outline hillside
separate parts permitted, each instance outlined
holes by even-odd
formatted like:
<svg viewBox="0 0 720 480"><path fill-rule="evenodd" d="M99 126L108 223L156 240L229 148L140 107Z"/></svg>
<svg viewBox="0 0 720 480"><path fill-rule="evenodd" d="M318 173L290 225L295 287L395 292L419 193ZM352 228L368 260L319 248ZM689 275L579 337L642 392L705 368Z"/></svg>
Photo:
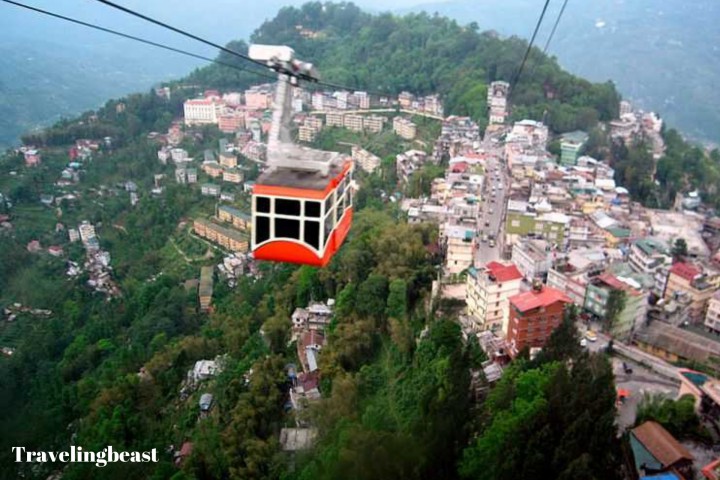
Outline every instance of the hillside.
<svg viewBox="0 0 720 480"><path fill-rule="evenodd" d="M720 131L715 127L720 121L720 114L716 106L720 104L720 93L713 87L715 78L720 77L720 31L716 26L720 11L720 4L712 0L681 1L673 0L658 2L651 0L623 1L602 0L590 2L569 2L549 51L568 71L594 81L613 80L624 97L632 101L642 108L659 112L670 126L680 129L687 137L720 144ZM494 30L505 36L516 35L528 38L542 6L530 0L508 0L501 2L466 0L451 0L440 2L429 2L403 11L418 11L437 12L464 23L476 21L482 30ZM545 21L538 36L538 44L543 47L563 2L551 2Z"/></svg>
<svg viewBox="0 0 720 480"><path fill-rule="evenodd" d="M14 319L0 323L0 342L15 349L0 361L0 478L46 478L62 467L13 463L11 445L28 445L34 449L60 451L75 443L93 452L109 445L123 451L158 449L159 463L115 463L102 468L102 478L244 479L511 478L620 478L615 425L615 392L608 358L581 352L572 309L543 354L531 361L523 355L486 401L471 395L470 368L478 370L485 357L476 343L463 343L453 302L431 303L430 293L439 268L437 228L430 224L407 224L393 202L384 203L375 190L394 188L382 174L358 174L357 211L349 238L327 269L261 263L241 277L235 288L218 278L212 296L213 311L200 313L196 282L200 268L221 263L223 254L190 232L191 220L212 214L217 199L201 195L200 183L213 181L202 172L197 185L176 184L174 164L159 164L157 137L181 114L183 98L215 85L240 90L261 80L213 64L172 84L198 84L197 90L175 88L169 101L150 93L132 95L74 119L61 122L24 140L42 148L43 164L27 169L22 156L10 152L0 159L0 189L14 204L0 206L14 226L0 236L0 304L21 310ZM502 40L442 17L370 15L346 4L315 4L285 9L254 32L254 41L294 44L300 56L317 63L326 80L384 92L442 93L449 112L485 118L486 81L510 78L527 44L518 39ZM534 52L541 66L517 88L515 116L545 117L556 132L591 127L616 115L618 96L612 84L594 84L571 75ZM291 371L298 370L297 341L291 341L291 312L311 301L334 299L334 314L320 358L322 400L303 411L320 432L317 449L289 457L279 444L280 429L297 426L287 407ZM80 242L70 243L67 229L87 220L97 226L98 245L111 256L109 276L120 293L111 297L91 288L98 276L68 274L68 261L83 265L87 257ZM68 149L83 138L99 140L90 160L82 164L76 183L58 185L59 174L68 164ZM198 160L224 136L210 125L187 129L180 145ZM223 369L209 378L190 382L197 361L216 359ZM96 478L98 469L90 463L71 465L61 471L64 479ZM33 240L43 246L62 245L66 251L61 258L35 250ZM234 184L235 205L247 209L249 195ZM313 41L298 36L297 24L323 33ZM39 202L47 193L63 199L50 209ZM199 410L203 393L214 394L211 410ZM389 136L387 152L390 161L401 145ZM239 158L251 181L257 173L247 158ZM183 456L181 446L192 442L192 453ZM46 318L34 315L35 309L51 310ZM155 182L166 188L154 193Z"/></svg>
<svg viewBox="0 0 720 480"><path fill-rule="evenodd" d="M371 16L351 4L325 8L319 3L309 3L300 8L283 8L273 20L264 23L250 39L258 43L291 44L299 57L317 64L325 80L367 90L393 95L405 90L420 94L439 93L444 99L447 114L469 115L482 123L486 115L485 84L495 80L511 80L527 47L527 42L518 38L503 40L489 33L480 33L476 25L463 26L452 20L423 13L399 17L386 14ZM612 83L594 84L565 72L556 62L534 48L529 59L537 64L533 75L524 75L514 93L512 117L542 119L557 133L580 129L590 130L600 120L604 121L616 118L619 96ZM236 80L236 73L219 65L209 65L190 75L189 81L225 87ZM318 38L304 38L295 25L301 25L321 34ZM227 55L220 55L223 59L230 60Z"/></svg>

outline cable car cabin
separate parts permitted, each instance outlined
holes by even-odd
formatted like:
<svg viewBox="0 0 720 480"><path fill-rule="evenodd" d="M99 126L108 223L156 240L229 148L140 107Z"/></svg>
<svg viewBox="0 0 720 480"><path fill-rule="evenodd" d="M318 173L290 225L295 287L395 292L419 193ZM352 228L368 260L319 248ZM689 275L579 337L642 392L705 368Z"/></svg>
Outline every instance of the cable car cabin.
<svg viewBox="0 0 720 480"><path fill-rule="evenodd" d="M351 226L353 213L352 206L352 161L340 154L302 148L303 153L325 156L327 175L319 170L299 170L284 166L272 168L261 175L253 188L252 211L252 249L255 259L319 266L325 266L341 246Z"/></svg>

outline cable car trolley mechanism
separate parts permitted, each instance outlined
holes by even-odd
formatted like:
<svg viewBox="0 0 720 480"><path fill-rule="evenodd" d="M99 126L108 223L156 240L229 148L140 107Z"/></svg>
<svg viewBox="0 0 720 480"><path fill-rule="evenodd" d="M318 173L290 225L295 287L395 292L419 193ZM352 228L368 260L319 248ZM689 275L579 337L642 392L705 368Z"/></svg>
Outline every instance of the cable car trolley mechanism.
<svg viewBox="0 0 720 480"><path fill-rule="evenodd" d="M268 138L267 167L254 184L252 195L252 252L255 259L319 266L326 265L342 244L352 224L352 161L346 155L303 147L292 143L291 132L292 88L301 80L312 82L319 80L313 65L295 59L294 50L286 46L250 45L249 55L252 59L266 62L269 67L279 74L274 100L272 123Z"/></svg>

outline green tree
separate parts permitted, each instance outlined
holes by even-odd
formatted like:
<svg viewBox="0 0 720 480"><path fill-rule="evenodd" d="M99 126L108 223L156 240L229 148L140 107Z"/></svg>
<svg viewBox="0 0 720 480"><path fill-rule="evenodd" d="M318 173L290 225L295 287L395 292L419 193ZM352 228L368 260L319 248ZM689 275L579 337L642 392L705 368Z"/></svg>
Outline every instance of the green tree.
<svg viewBox="0 0 720 480"><path fill-rule="evenodd" d="M675 261L683 261L687 257L688 253L688 246L686 240L683 238L677 238L674 243L672 247L672 256Z"/></svg>
<svg viewBox="0 0 720 480"><path fill-rule="evenodd" d="M627 300L627 293L623 290L614 288L610 290L605 307L605 315L604 320L606 331L612 334L620 315L624 311Z"/></svg>

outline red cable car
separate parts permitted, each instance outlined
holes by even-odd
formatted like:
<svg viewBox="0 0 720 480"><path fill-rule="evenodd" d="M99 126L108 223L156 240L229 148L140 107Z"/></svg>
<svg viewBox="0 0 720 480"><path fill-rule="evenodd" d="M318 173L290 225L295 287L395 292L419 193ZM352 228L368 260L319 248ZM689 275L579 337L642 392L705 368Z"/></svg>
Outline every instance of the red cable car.
<svg viewBox="0 0 720 480"><path fill-rule="evenodd" d="M252 254L257 259L324 267L343 243L352 224L352 161L345 155L293 145L290 137L291 83L296 84L298 78L313 80L317 78L312 65L294 61L294 52L287 47L252 45L249 52L251 57L268 62L269 66L279 72L272 126L268 140L267 169L256 181L252 194Z"/></svg>

